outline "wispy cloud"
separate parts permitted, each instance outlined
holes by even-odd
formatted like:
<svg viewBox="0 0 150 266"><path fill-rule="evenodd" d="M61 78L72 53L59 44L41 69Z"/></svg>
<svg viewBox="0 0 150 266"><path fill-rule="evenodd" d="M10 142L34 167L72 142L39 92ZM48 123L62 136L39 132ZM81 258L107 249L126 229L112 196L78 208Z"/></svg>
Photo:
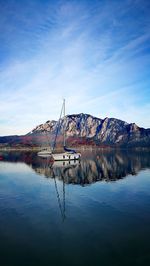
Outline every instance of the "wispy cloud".
<svg viewBox="0 0 150 266"><path fill-rule="evenodd" d="M11 5L7 2L2 5L3 11L1 19L1 34L2 44L0 54L1 61L0 66L0 112L1 116L0 125L0 135L17 134L22 134L26 133L38 124L50 119L57 119L59 116L60 105L64 96L67 101L67 109L68 113L75 113L84 112L103 117L114 117L126 120L128 122L135 122L140 126L150 127L150 122L148 114L150 110L149 101L150 91L149 87L150 83L150 78L148 72L150 65L149 44L150 34L147 29L147 25L149 18L147 10L136 1L125 1L118 5L118 1L92 1L92 4L84 1L60 1L56 2L48 1L30 1L26 6L24 1L20 3L14 0ZM137 15L139 19L137 22Z"/></svg>

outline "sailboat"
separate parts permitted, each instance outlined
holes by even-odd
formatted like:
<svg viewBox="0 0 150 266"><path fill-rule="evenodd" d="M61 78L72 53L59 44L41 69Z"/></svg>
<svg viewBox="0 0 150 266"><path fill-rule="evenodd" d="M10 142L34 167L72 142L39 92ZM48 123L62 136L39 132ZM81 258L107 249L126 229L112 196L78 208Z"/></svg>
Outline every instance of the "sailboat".
<svg viewBox="0 0 150 266"><path fill-rule="evenodd" d="M62 116L62 114L65 119L65 100L64 98L63 103L60 116L57 127L55 137L52 148L48 150L43 150L39 152L38 151L38 156L45 157L51 157L51 160L56 161L69 161L69 162L73 160L76 161L76 160L80 160L81 156L81 154L76 152L75 150L71 149L66 147L66 134L64 126L63 129L63 146L64 152L60 153L55 153L55 149L57 137L61 124L62 120L61 121Z"/></svg>
<svg viewBox="0 0 150 266"><path fill-rule="evenodd" d="M71 149L66 147L66 134L64 126L63 129L63 146L64 152L60 153L54 153L55 143L56 145L56 140L59 128L58 126L58 129L56 133L55 139L52 151L52 157L54 160L55 161L64 161L79 160L81 158L81 154L76 152L75 150ZM60 117L59 122L61 121L61 116L63 112L63 118L65 118L65 100L64 98L63 103Z"/></svg>

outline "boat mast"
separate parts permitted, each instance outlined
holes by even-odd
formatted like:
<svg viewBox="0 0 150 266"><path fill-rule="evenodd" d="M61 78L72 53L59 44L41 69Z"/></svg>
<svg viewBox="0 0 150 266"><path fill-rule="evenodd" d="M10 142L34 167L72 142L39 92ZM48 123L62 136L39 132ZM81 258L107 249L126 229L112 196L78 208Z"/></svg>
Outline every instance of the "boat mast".
<svg viewBox="0 0 150 266"><path fill-rule="evenodd" d="M64 114L64 123L65 121L65 99L63 100ZM64 141L64 148L65 146L65 126L63 127Z"/></svg>

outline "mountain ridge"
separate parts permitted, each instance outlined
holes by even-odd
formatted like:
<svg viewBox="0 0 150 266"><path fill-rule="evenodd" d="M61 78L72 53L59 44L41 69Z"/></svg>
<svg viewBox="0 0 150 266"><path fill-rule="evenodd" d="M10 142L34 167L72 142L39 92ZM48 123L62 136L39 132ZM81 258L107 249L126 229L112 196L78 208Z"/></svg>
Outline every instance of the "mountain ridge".
<svg viewBox="0 0 150 266"><path fill-rule="evenodd" d="M88 114L82 113L74 114L65 116L65 118L61 119L60 124L61 124L59 133L63 135L63 128L67 129L66 130L66 138L72 137L76 137L88 139L92 140L98 145L102 144L111 145L125 145L130 144L132 147L132 144L135 145L145 146L150 144L150 129L145 129L136 125L135 123L128 123L122 120L114 118L109 118L107 117L103 119ZM48 133L55 134L58 123L59 122L54 120L50 120L45 123L38 126L30 132L28 134ZM139 143L142 141L144 143Z"/></svg>
<svg viewBox="0 0 150 266"><path fill-rule="evenodd" d="M122 120L114 118L109 118L107 117L103 119L88 114L82 113L77 114L67 115L65 117L58 120L49 120L42 124L38 125L32 130L23 136L14 136L0 137L0 144L3 143L12 144L35 145L46 144L50 145L53 140L57 131L58 135L57 141L60 145L62 143L63 133L65 127L65 131L66 139L69 145L94 145L99 146L132 147L150 147L150 129L145 129L136 125L135 123L128 123Z"/></svg>

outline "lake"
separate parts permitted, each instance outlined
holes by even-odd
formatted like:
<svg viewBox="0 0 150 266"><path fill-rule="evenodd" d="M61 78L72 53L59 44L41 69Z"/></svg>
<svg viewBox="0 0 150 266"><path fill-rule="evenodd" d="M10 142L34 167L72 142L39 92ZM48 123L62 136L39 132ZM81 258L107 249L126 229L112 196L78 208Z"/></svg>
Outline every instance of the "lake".
<svg viewBox="0 0 150 266"><path fill-rule="evenodd" d="M91 151L82 151L82 158L80 162L52 163L49 158L42 158L31 152L0 152L0 266L45 266L49 265L55 266L59 265L72 266L90 266L145 265L150 265L150 153L142 151Z"/></svg>

